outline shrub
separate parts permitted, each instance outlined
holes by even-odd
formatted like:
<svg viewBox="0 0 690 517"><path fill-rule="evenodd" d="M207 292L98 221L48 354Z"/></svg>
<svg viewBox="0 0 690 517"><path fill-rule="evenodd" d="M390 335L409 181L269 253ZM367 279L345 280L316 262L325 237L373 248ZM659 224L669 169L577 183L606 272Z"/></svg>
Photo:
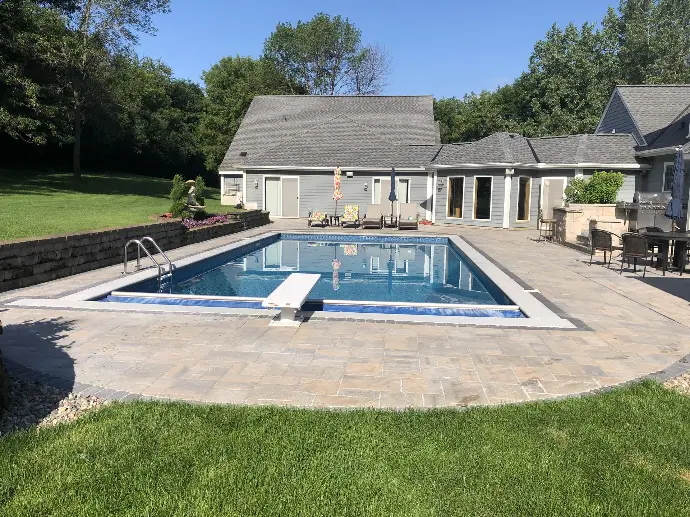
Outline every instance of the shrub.
<svg viewBox="0 0 690 517"><path fill-rule="evenodd" d="M204 198L204 193L206 186L203 178L200 174L195 181L196 191L195 196L196 200L199 205L203 206L205 205Z"/></svg>
<svg viewBox="0 0 690 517"><path fill-rule="evenodd" d="M169 210L173 217L180 217L185 218L190 216L190 214L186 209L186 205L188 189L187 185L184 183L184 179L182 175L176 174L173 179L173 185L170 194L170 196L172 203L170 210Z"/></svg>
<svg viewBox="0 0 690 517"><path fill-rule="evenodd" d="M605 171L595 171L591 177L587 179L581 178L574 178L565 190L566 200L570 203L597 204L610 204L616 202L617 195L624 182L624 176L621 172Z"/></svg>

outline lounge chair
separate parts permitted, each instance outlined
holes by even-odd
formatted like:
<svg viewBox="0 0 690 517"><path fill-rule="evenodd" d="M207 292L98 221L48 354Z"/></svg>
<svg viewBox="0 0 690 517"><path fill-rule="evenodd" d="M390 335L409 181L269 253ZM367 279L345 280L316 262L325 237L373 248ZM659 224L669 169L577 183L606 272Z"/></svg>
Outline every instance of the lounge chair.
<svg viewBox="0 0 690 517"><path fill-rule="evenodd" d="M400 203L400 214L398 220L398 229L418 229L419 219L417 211L417 205L414 203Z"/></svg>
<svg viewBox="0 0 690 517"><path fill-rule="evenodd" d="M381 229L383 225L382 220L382 210L380 204L376 204L367 206L367 211L362 222L362 228L374 228Z"/></svg>
<svg viewBox="0 0 690 517"><path fill-rule="evenodd" d="M345 205L344 210L343 216L341 218L341 224L344 228L346 225L352 225L356 227L360 224L359 213L359 205Z"/></svg>
<svg viewBox="0 0 690 517"><path fill-rule="evenodd" d="M308 222L308 227L316 225L320 225L322 228L329 224L329 220L326 213L313 210L309 213Z"/></svg>

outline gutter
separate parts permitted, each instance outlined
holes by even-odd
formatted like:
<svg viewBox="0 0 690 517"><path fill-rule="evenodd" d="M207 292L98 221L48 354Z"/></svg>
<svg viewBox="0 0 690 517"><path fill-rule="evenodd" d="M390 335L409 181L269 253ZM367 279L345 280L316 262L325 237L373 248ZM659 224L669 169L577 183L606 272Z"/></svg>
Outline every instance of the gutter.
<svg viewBox="0 0 690 517"><path fill-rule="evenodd" d="M471 163L462 163L451 165L439 165L433 164L428 168L435 169L458 169L501 168L510 168L543 170L571 168L578 169L578 168L589 169L599 168L606 169L626 169L637 170L650 169L652 166L645 164L629 164L586 163L555 163L551 164L539 163L532 164L528 163L487 163L483 164Z"/></svg>

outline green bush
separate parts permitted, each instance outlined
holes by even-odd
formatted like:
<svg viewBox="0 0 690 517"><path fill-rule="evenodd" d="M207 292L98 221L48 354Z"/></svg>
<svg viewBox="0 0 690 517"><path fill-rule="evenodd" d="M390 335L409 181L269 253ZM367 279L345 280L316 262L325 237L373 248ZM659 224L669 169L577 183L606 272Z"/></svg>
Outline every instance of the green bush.
<svg viewBox="0 0 690 517"><path fill-rule="evenodd" d="M203 178L200 174L195 181L196 185L196 193L195 197L198 205L205 206L204 193L206 186Z"/></svg>
<svg viewBox="0 0 690 517"><path fill-rule="evenodd" d="M170 193L170 196L172 203L170 211L174 217L186 218L191 216L187 208L187 200L188 188L184 181L183 175L176 174L173 179L173 186Z"/></svg>
<svg viewBox="0 0 690 517"><path fill-rule="evenodd" d="M591 177L587 179L581 178L576 178L572 180L565 190L566 200L569 203L596 204L611 204L616 202L617 195L624 182L624 176L621 172L605 171L595 171Z"/></svg>

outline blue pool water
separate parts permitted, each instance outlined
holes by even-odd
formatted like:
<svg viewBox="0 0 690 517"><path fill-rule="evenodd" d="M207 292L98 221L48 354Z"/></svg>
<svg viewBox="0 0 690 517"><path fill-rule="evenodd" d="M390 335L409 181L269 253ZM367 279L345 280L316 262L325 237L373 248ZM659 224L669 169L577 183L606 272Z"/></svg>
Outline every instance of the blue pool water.
<svg viewBox="0 0 690 517"><path fill-rule="evenodd" d="M120 290L135 293L165 292L169 294L265 298L293 272L320 273L321 278L309 295L309 300L323 310L394 313L443 314L440 309L399 307L333 306L322 301L359 301L439 304L508 305L513 304L483 272L446 238L422 237L417 238L395 237L281 234L273 236L197 263L175 270L172 282L159 291L156 278L131 285ZM229 303L248 308L253 308L252 302L231 302L179 299L175 302L152 298L144 301L120 297L113 301L147 303L174 303L180 305L200 305L225 306ZM474 309L477 314L504 317L523 317L519 311L478 311Z"/></svg>

